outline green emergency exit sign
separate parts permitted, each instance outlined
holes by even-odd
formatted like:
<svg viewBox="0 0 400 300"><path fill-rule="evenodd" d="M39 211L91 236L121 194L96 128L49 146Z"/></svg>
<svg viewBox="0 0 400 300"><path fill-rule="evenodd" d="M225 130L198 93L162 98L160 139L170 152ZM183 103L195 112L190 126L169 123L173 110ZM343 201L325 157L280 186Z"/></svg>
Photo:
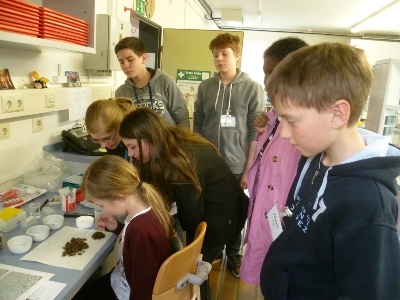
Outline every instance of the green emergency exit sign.
<svg viewBox="0 0 400 300"><path fill-rule="evenodd" d="M145 16L146 14L146 0L136 0L136 10L135 8L136 13L141 14L139 15Z"/></svg>

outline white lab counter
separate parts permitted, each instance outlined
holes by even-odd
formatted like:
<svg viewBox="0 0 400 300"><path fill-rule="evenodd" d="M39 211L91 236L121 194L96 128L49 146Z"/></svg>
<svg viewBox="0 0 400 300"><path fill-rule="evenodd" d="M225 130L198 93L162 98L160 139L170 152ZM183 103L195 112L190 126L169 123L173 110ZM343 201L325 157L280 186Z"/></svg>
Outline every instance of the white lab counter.
<svg viewBox="0 0 400 300"><path fill-rule="evenodd" d="M79 290L83 285L99 268L104 261L114 248L114 244L117 236L113 235L93 258L89 262L82 271L78 270L70 269L48 265L32 261L20 260L26 253L17 255L10 252L6 244L7 240L14 236L23 235L26 233L27 228L22 228L19 226L9 232L3 234L4 241L3 248L0 252L0 261L5 264L21 268L56 274L49 280L67 284L55 299L60 300L71 299ZM38 203L42 203L56 194L49 192L33 200ZM84 213L93 212L93 209L87 208L80 204L77 204L77 207L74 212ZM65 218L64 222L64 226L76 227L75 218ZM65 213L61 209L61 205L52 205L51 208L55 209L57 214L61 214ZM46 215L41 211L41 216L36 222L36 224L43 224L43 218ZM39 245L41 242L33 242L33 245L30 251ZM26 202L21 208L28 212L28 205ZM50 230L50 236L58 231L56 230Z"/></svg>

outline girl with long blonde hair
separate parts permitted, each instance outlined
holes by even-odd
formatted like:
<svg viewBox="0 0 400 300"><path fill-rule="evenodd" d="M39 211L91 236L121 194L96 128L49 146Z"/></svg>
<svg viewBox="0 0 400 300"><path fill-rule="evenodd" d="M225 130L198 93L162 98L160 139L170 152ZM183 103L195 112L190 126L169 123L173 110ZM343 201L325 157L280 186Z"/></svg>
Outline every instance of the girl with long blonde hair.
<svg viewBox="0 0 400 300"><path fill-rule="evenodd" d="M141 181L134 166L122 158L112 155L107 155L94 161L85 172L81 186L85 197L95 204L101 207L104 213L97 222L98 226L121 236L120 249L115 251L120 254L115 267L112 271L79 292L74 299L151 299L153 288L158 271L163 262L171 255L170 241L176 237L176 233L173 228L173 220L165 206L164 199L151 184ZM127 216L123 225L115 217Z"/></svg>

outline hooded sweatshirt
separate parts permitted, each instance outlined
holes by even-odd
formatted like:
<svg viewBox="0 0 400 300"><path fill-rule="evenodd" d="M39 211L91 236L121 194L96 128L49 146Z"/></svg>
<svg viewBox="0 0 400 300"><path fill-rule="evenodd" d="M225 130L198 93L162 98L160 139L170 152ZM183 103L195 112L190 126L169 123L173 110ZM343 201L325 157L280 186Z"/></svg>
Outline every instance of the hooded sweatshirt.
<svg viewBox="0 0 400 300"><path fill-rule="evenodd" d="M245 73L237 69L237 73L233 81L226 86L223 85L219 73L215 73L214 77L203 81L199 86L194 108L193 131L199 133L217 147L233 174L242 174L247 161L250 141L255 139L257 134L256 130L253 125L255 118L264 111L264 104L265 94L260 84L254 81ZM221 126L221 116L226 116L227 114L235 118L235 126Z"/></svg>
<svg viewBox="0 0 400 300"><path fill-rule="evenodd" d="M189 117L187 107L181 91L179 89L173 78L166 73L159 69L155 70L148 68L147 69L151 74L151 78L148 84L142 89L139 88L134 85L130 78L126 79L124 84L117 89L115 93L115 97L126 97L131 98L133 102L138 108L143 107L147 107L152 109L158 113L169 125L174 126L189 127Z"/></svg>
<svg viewBox="0 0 400 300"><path fill-rule="evenodd" d="M299 171L288 198L288 205L293 213L292 217L284 217L283 224L284 230L272 244L263 263L260 278L261 289L265 299L400 299L400 250L396 224L398 214L396 177L400 175L400 157L389 153L389 145L383 137L376 135L362 135L367 146L338 165L327 167L322 165L323 154L301 160Z"/></svg>

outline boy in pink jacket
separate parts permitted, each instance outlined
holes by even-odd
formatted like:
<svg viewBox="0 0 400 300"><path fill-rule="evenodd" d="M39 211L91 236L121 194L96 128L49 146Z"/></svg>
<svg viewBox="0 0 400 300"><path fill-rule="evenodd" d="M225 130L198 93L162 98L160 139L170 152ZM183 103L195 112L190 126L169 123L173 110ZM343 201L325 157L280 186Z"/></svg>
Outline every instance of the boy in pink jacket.
<svg viewBox="0 0 400 300"><path fill-rule="evenodd" d="M267 113L260 115L254 122L259 133L252 163L248 173L248 187L250 198L246 235L244 241L246 247L240 271L241 279L248 283L259 285L261 268L266 254L273 240L271 231L267 216L270 211L276 206L278 213L284 213L287 196L297 171L297 167L301 154L287 140L283 140L280 136L281 127L277 111L273 109ZM300 48L308 45L301 39L290 37L281 39L273 43L264 53L264 83L273 70L286 55Z"/></svg>

